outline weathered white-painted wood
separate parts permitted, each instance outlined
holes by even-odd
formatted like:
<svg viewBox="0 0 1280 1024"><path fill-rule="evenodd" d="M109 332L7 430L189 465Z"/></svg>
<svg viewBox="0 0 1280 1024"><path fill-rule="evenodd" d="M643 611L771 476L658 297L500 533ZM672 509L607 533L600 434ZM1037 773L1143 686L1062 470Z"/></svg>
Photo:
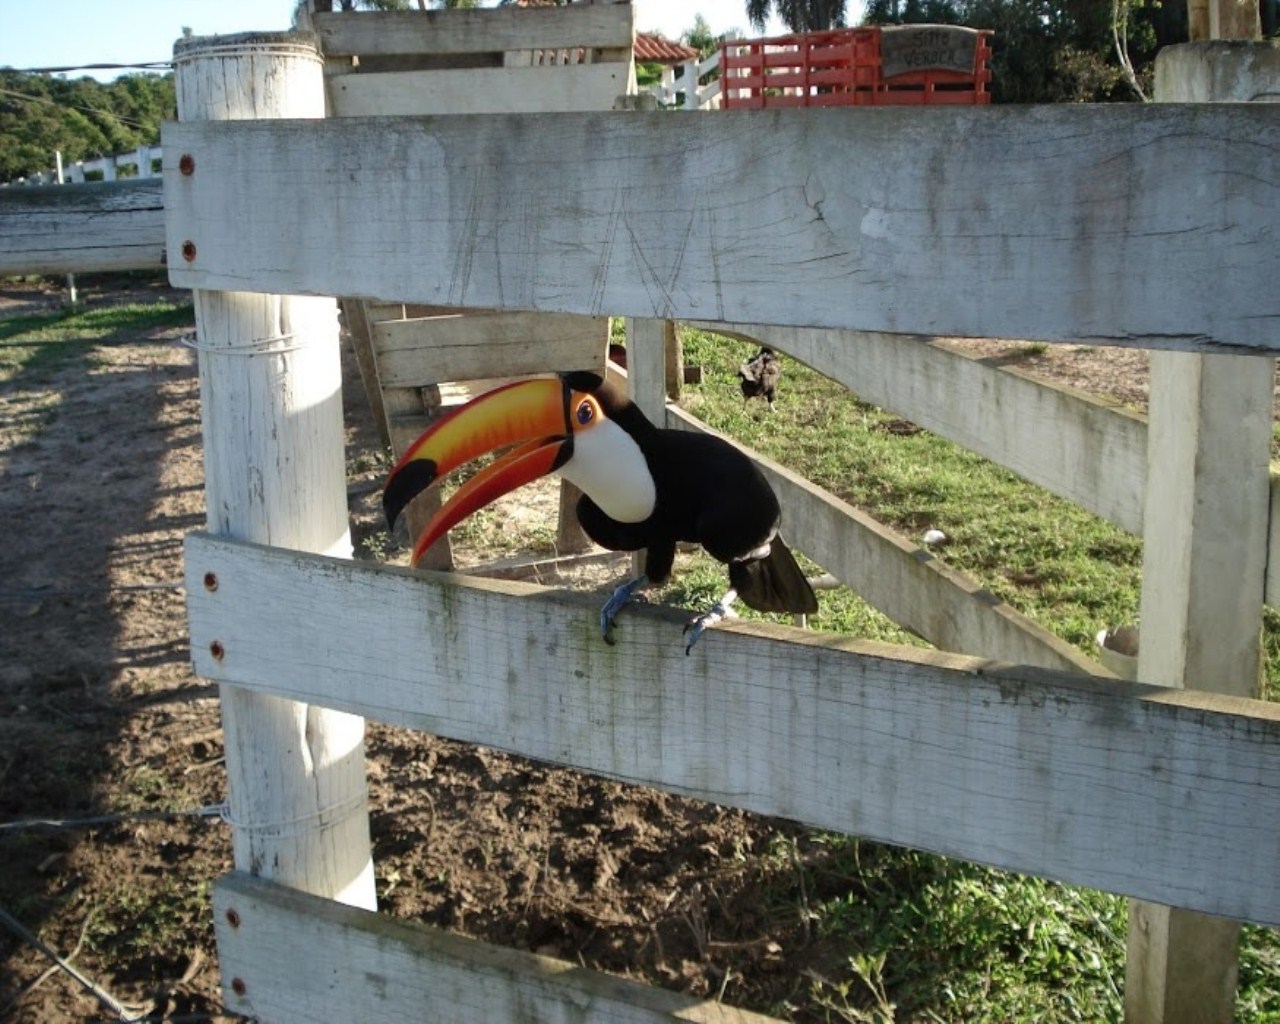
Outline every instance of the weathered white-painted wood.
<svg viewBox="0 0 1280 1024"><path fill-rule="evenodd" d="M1269 467L1275 358L1264 356L1242 358L1157 351L1151 355L1148 444L1148 470L1138 679L1148 683L1249 696L1257 694L1262 663L1261 636L1266 567L1260 555L1268 542ZM1227 1024L1234 1019L1239 923L1160 904L1136 901L1131 905L1124 1008L1128 1024ZM1257 67L1246 59L1254 45L1230 47L1237 60L1236 74L1222 74L1226 60L1173 59L1178 75L1165 71L1158 75L1157 101L1177 101L1192 93L1209 100L1239 98L1240 91L1273 90L1280 84L1274 62L1248 87L1247 82ZM1221 43L1189 47L1190 57L1223 56ZM1213 92L1218 85L1229 90L1224 97Z"/></svg>
<svg viewBox="0 0 1280 1024"><path fill-rule="evenodd" d="M345 118L314 122L166 125L165 153L190 152L210 173L193 175L171 198L170 247L190 238L200 246L198 258L172 267L174 281L195 287L253 287L297 293L351 293L474 308L552 311L1179 348L1280 347L1273 283L1280 275L1280 108L1265 104L729 111L689 123L681 113L546 114L533 117ZM309 167L305 189L298 188L297 167Z"/></svg>
<svg viewBox="0 0 1280 1024"><path fill-rule="evenodd" d="M667 400L667 351L665 322L661 320L637 318L629 318L626 323L627 372L627 390L630 397L654 424L663 425Z"/></svg>
<svg viewBox="0 0 1280 1024"><path fill-rule="evenodd" d="M944 650L1048 668L1105 674L1102 666L1021 614L992 594L901 534L759 453L748 452L770 481L782 506L781 534L787 540L899 624ZM717 432L676 407L667 406L666 426L709 433Z"/></svg>
<svg viewBox="0 0 1280 1024"><path fill-rule="evenodd" d="M1162 47L1156 66L1155 90L1163 102L1280 102L1280 48L1270 44L1220 39L1211 41Z"/></svg>
<svg viewBox="0 0 1280 1024"><path fill-rule="evenodd" d="M866 332L828 331L760 325L699 323L703 328L769 345L841 383L865 401L891 411L996 462L1132 532L1141 533L1146 469L1145 417L1074 389L1041 380L1015 368L988 365L983 359L930 338Z"/></svg>
<svg viewBox="0 0 1280 1024"><path fill-rule="evenodd" d="M1152 353L1148 491L1150 496L1144 540L1142 635L1139 678L1153 684L1190 687L1255 697L1259 689L1261 620L1270 492L1269 468L1274 361L1271 357L1214 358L1188 353Z"/></svg>
<svg viewBox="0 0 1280 1024"><path fill-rule="evenodd" d="M628 92L629 68L622 62L563 66L426 70L331 76L328 88L337 114L342 117L409 114L535 114L551 111L587 110L610 111L617 97Z"/></svg>
<svg viewBox="0 0 1280 1024"><path fill-rule="evenodd" d="M1271 477L1270 496L1270 506L1271 512L1268 530L1268 543L1266 589L1265 595L1266 603L1275 608L1280 608L1280 474L1273 473Z"/></svg>
<svg viewBox="0 0 1280 1024"><path fill-rule="evenodd" d="M25 274L53 274L144 269L156 269L165 265L163 184L157 179L110 183L72 184L58 187L0 188L0 275Z"/></svg>
<svg viewBox="0 0 1280 1024"><path fill-rule="evenodd" d="M194 296L198 335L208 526L215 534L350 557L336 304L329 299L200 290ZM352 904L372 907L376 900L367 818L363 719L342 712L290 702L268 694L224 686L222 708L235 863L241 869ZM298 36L258 35L181 39L175 46L178 115L185 120L220 118L321 117L324 113L323 81L314 42ZM199 587L217 592L217 576L202 577ZM171 174L187 183L205 173L197 160L194 175Z"/></svg>
<svg viewBox="0 0 1280 1024"><path fill-rule="evenodd" d="M1268 542L1269 465L1274 359L1157 352L1151 356L1148 503L1145 532L1139 678L1146 682L1255 697L1259 683L1265 564L1260 555ZM1130 913L1126 989L1126 1020L1147 1024L1228 1024L1234 1017L1239 923L1135 900Z"/></svg>
<svg viewBox="0 0 1280 1024"><path fill-rule="evenodd" d="M386 410L372 343L372 322L366 304L357 300L340 300L339 304L345 324L349 343L356 360L362 386L383 448L390 447L391 441Z"/></svg>
<svg viewBox="0 0 1280 1024"><path fill-rule="evenodd" d="M224 1001L234 1012L272 1024L342 1021L376 1024L537 1021L549 1024L606 1021L610 1024L769 1024L772 1018L593 971L576 964L504 948L409 922L350 908L237 873L219 880L213 897ZM305 935L306 954L283 959L280 950L295 950Z"/></svg>
<svg viewBox="0 0 1280 1024"><path fill-rule="evenodd" d="M380 378L384 387L421 386L446 380L470 380L579 369L601 372L606 358L609 330L608 318L560 314L478 313L383 321L373 325L372 334Z"/></svg>
<svg viewBox="0 0 1280 1024"><path fill-rule="evenodd" d="M1075 676L744 621L715 627L686 657L680 631L688 615L657 606L628 607L618 621L616 646L600 641L596 599L524 584L411 572L196 536L187 541L193 661L201 675L590 771L829 828L1233 917L1280 924L1280 888L1263 882L1280 876L1280 707L1257 701ZM212 594L200 582L211 570L221 582ZM225 645L221 660L209 654L215 640Z"/></svg>
<svg viewBox="0 0 1280 1024"><path fill-rule="evenodd" d="M318 13L312 15L313 24L320 37L322 50L328 56L348 55L371 56L408 54L443 55L568 47L629 50L632 45L634 10L630 4L574 5L570 7L470 9L419 11L362 12L358 14Z"/></svg>

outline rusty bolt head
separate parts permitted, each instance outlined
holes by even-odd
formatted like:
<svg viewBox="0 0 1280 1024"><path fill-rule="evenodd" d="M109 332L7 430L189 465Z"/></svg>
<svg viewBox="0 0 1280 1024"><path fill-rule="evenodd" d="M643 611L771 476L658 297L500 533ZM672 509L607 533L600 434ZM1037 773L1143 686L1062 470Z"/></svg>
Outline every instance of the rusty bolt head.
<svg viewBox="0 0 1280 1024"><path fill-rule="evenodd" d="M194 242L190 240L185 240L182 246L182 255L185 261L192 262L195 260L197 252L196 246Z"/></svg>
<svg viewBox="0 0 1280 1024"><path fill-rule="evenodd" d="M225 655L225 650L223 644L217 640L211 642L209 649L211 654L216 661L222 661Z"/></svg>
<svg viewBox="0 0 1280 1024"><path fill-rule="evenodd" d="M236 977L231 980L231 987L234 993L238 996L243 997L247 991L247 987L242 979L238 977Z"/></svg>
<svg viewBox="0 0 1280 1024"><path fill-rule="evenodd" d="M225 913L225 916L230 925L234 928L238 928L241 923L241 918L237 910L233 908L228 908Z"/></svg>
<svg viewBox="0 0 1280 1024"><path fill-rule="evenodd" d="M203 579L203 584L205 589L210 592L215 592L218 588L218 579L215 573L211 572L205 572Z"/></svg>
<svg viewBox="0 0 1280 1024"><path fill-rule="evenodd" d="M193 175L195 168L195 163L194 159L190 154L184 153L180 158L178 167L181 173L186 176Z"/></svg>

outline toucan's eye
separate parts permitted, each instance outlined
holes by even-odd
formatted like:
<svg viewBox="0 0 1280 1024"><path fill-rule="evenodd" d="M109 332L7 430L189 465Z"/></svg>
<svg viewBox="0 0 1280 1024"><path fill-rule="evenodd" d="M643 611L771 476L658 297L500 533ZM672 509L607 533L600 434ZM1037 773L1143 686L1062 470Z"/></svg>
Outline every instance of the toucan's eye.
<svg viewBox="0 0 1280 1024"><path fill-rule="evenodd" d="M591 422L596 414L592 402L584 400L578 406L576 412L576 416L578 424L584 426Z"/></svg>

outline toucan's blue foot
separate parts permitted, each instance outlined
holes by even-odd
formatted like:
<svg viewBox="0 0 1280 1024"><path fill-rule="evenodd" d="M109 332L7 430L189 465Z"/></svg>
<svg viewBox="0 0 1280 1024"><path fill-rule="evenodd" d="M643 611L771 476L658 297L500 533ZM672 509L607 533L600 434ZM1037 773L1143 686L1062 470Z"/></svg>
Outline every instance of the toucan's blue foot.
<svg viewBox="0 0 1280 1024"><path fill-rule="evenodd" d="M648 581L647 576L642 574L617 588L611 597L602 608L600 614L600 624L601 634L606 643L613 644L612 629L615 617L622 607L632 599L636 591L644 587Z"/></svg>
<svg viewBox="0 0 1280 1024"><path fill-rule="evenodd" d="M688 635L688 639L686 647L686 657L690 654L694 646L707 628L728 617L737 617L731 607L737 597L737 592L731 589L707 612L697 617L685 626L684 633Z"/></svg>

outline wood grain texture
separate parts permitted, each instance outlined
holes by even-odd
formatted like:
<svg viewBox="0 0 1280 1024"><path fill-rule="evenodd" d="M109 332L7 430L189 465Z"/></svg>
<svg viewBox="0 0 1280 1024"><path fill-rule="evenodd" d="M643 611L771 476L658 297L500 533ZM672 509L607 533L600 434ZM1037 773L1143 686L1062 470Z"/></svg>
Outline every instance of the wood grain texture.
<svg viewBox="0 0 1280 1024"><path fill-rule="evenodd" d="M1280 859L1280 707L1243 699L1154 688L854 641L782 627L738 623L709 630L688 658L679 635L685 614L660 607L629 607L619 619L616 647L600 641L596 600L522 584L409 572L195 536L187 541L187 572L193 656L200 675L709 800L833 829L1226 916L1280 925ZM212 594L200 584L205 572L216 571L221 585ZM210 655L213 640L223 643L221 660Z"/></svg>
<svg viewBox="0 0 1280 1024"><path fill-rule="evenodd" d="M13 187L0 189L0 275L73 273L162 268L165 264L163 187L160 179L36 187Z"/></svg>
<svg viewBox="0 0 1280 1024"><path fill-rule="evenodd" d="M199 290L193 296L197 327L207 521L211 532L258 542L349 557L351 550L347 506L337 309L333 298ZM234 687L223 687L221 702L234 859L237 867L313 893L372 908L376 901L367 812L363 719L345 713ZM283 34L248 34L234 37L180 40L175 48L177 106L184 119L324 116L321 62L306 38ZM217 587L216 577L198 585Z"/></svg>
<svg viewBox="0 0 1280 1024"><path fill-rule="evenodd" d="M1273 427L1274 358L1232 358L1158 351L1150 356L1148 450L1138 679L1148 683L1251 696L1259 692L1266 564L1259 555L1268 542L1270 485L1268 475ZM1126 951L1125 1019L1139 1024L1230 1024L1235 1015L1240 923L1143 900L1131 900ZM1218 43L1182 48L1158 62L1155 98L1163 104L1193 98L1209 101L1253 99L1253 90L1274 91L1276 61L1254 64L1251 58L1261 47ZM1219 17L1229 8L1251 7L1255 27L1258 16L1257 0L1211 0L1209 32L1217 38L1225 34Z"/></svg>
<svg viewBox="0 0 1280 1024"><path fill-rule="evenodd" d="M426 70L330 76L328 88L336 114L342 117L408 114L467 115L488 114L538 114L554 111L585 110L610 111L618 97L627 93L631 68L624 62L559 66Z"/></svg>
<svg viewBox="0 0 1280 1024"><path fill-rule="evenodd" d="M1267 544L1270 489L1269 468L1275 359L1158 352L1151 355L1148 502L1145 527L1138 678L1144 682L1255 697L1260 690L1265 562L1259 555ZM1239 923L1133 900L1127 948L1126 1019L1163 1024L1229 1024L1234 1019Z"/></svg>
<svg viewBox="0 0 1280 1024"><path fill-rule="evenodd" d="M580 4L572 7L435 10L312 14L312 21L326 56L447 55L500 51L572 47L630 49L632 43L634 12L630 4Z"/></svg>
<svg viewBox="0 0 1280 1024"><path fill-rule="evenodd" d="M349 1021L364 1024L453 1024L457 1022L609 1022L613 1024L771 1024L772 1018L593 971L567 962L504 948L417 924L357 910L240 874L223 877L214 888L213 903L225 1004L236 1012L260 1021L285 1022ZM306 938L306 955L281 958L281 950L297 949L300 935ZM232 978L240 980L243 993L232 988ZM234 928L227 919L232 910L238 923Z"/></svg>
<svg viewBox="0 0 1280 1024"><path fill-rule="evenodd" d="M608 318L555 314L475 313L377 322L371 327L379 375L384 387L418 387L443 381L472 380L581 369L602 373L607 351L609 331Z"/></svg>
<svg viewBox="0 0 1280 1024"><path fill-rule="evenodd" d="M1178 348L1280 347L1273 283L1280 275L1280 106L1207 104L719 112L712 118L670 112L416 118L344 118L318 122L169 125L164 132L165 159L191 151L201 169L167 194L169 245L194 238L201 255L170 270L177 285L369 296L469 307L730 321L972 337L998 337Z"/></svg>

